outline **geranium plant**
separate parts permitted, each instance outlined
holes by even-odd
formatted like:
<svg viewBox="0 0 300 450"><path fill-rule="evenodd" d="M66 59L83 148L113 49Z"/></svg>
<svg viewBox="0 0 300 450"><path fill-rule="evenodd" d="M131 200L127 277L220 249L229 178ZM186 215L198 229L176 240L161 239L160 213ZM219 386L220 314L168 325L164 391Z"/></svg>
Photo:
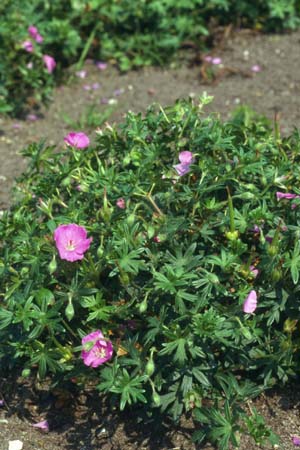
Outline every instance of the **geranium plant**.
<svg viewBox="0 0 300 450"><path fill-rule="evenodd" d="M204 96L198 105L188 101L180 101L168 108L152 105L144 117L130 113L119 127L108 126L98 133L96 145L82 148L62 143L59 150L40 144L32 144L22 153L30 158L28 170L17 184L15 204L1 217L0 228L1 237L0 358L2 371L17 366L42 378L48 373L54 377L97 381L100 391L119 401L121 409L134 404L152 414L158 411L177 420L186 412L192 413L200 423L195 440L212 439L221 450L239 444L239 432L250 433L257 442L277 442L272 433L261 425L261 418L253 408L250 415L243 410L242 403L265 389L287 381L299 371L299 255L300 185L299 168L300 142L298 130L285 139L274 133L265 120L255 116L245 124L240 113L237 118L223 124L215 115L206 117L201 109L210 99Z"/></svg>

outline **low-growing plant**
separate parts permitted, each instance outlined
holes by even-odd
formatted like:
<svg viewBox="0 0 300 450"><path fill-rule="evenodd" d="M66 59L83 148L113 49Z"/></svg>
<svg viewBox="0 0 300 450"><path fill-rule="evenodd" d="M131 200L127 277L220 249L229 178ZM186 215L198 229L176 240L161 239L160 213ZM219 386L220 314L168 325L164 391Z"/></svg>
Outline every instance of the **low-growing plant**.
<svg viewBox="0 0 300 450"><path fill-rule="evenodd" d="M1 20L0 29L0 113L21 114L27 109L49 99L53 85L62 79L65 67L76 64L79 69L86 58L110 60L123 71L144 66L169 64L173 60L179 49L186 46L193 47L197 51L204 49L206 36L210 41L214 28L210 23L225 25L229 23L272 31L295 28L299 25L300 8L298 0L268 0L264 2L260 0L243 0L239 1L227 0L151 0L147 1L133 0L67 0L63 1L57 0L48 1L44 0L2 0L0 7ZM43 63L42 54L51 55L58 63L54 72L49 75ZM28 29L33 26L38 28L38 42L33 35L28 35Z"/></svg>
<svg viewBox="0 0 300 450"><path fill-rule="evenodd" d="M55 380L72 379L83 385L89 380L96 382L100 391L119 403L121 409L137 404L150 415L158 411L177 420L186 412L194 413L195 420L202 424L195 436L195 440L212 439L223 449L238 444L239 433L249 433L259 442L275 439L252 407L251 413L244 408L245 402L265 389L287 381L299 372L299 275L300 233L299 228L300 186L299 182L300 136L297 130L289 137L283 138L255 115L245 114L247 124L243 122L241 112L229 122L222 123L216 115L205 117L201 107L211 99L203 95L199 104L184 100L164 109L158 105L151 106L145 115L128 113L124 123L117 127L107 126L98 133L96 145L91 147L85 133L71 133L64 139L67 145L56 148L34 143L21 153L30 158L28 169L16 186L16 201L9 210L4 212L0 222L1 243L0 358L2 371L23 368L23 375L52 376Z"/></svg>

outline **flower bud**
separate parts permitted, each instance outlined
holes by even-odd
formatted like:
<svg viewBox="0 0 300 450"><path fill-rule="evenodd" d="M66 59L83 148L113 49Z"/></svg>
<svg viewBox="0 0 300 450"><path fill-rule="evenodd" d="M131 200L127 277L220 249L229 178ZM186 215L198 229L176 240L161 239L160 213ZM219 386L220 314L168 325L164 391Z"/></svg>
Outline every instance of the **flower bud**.
<svg viewBox="0 0 300 450"><path fill-rule="evenodd" d="M273 244L269 245L268 250L267 248L267 253L271 256L276 256L278 253L278 246L276 245L271 245Z"/></svg>
<svg viewBox="0 0 300 450"><path fill-rule="evenodd" d="M56 270L57 268L56 258L54 254L52 258L52 259L48 266L48 269L51 276Z"/></svg>
<svg viewBox="0 0 300 450"><path fill-rule="evenodd" d="M153 374L155 370L155 365L151 354L151 356L146 365L145 371L149 378L150 377L153 375Z"/></svg>
<svg viewBox="0 0 300 450"><path fill-rule="evenodd" d="M155 391L153 391L152 398L153 402L157 407L161 405L161 400L159 394Z"/></svg>
<svg viewBox="0 0 300 450"><path fill-rule="evenodd" d="M239 235L238 231L234 230L236 231L229 231L225 233L226 238L231 241L236 241L238 239Z"/></svg>
<svg viewBox="0 0 300 450"><path fill-rule="evenodd" d="M69 322L70 321L73 319L74 315L74 309L73 305L71 301L70 300L65 310L65 314Z"/></svg>
<svg viewBox="0 0 300 450"><path fill-rule="evenodd" d="M273 282L277 282L281 280L282 276L282 272L280 268L274 268L271 273L271 277Z"/></svg>
<svg viewBox="0 0 300 450"><path fill-rule="evenodd" d="M31 374L31 370L28 368L25 369L24 368L21 374L21 376L25 378L25 377L29 377Z"/></svg>
<svg viewBox="0 0 300 450"><path fill-rule="evenodd" d="M104 250L102 245L101 244L98 248L96 254L97 252L97 256L99 259L102 258L103 254L104 254Z"/></svg>
<svg viewBox="0 0 300 450"><path fill-rule="evenodd" d="M127 221L128 225L132 225L133 224L135 220L135 216L133 212L132 214L130 214L126 219L126 223Z"/></svg>
<svg viewBox="0 0 300 450"><path fill-rule="evenodd" d="M138 310L139 308L139 312L142 313L146 312L148 306L147 302L147 298L145 298L140 304Z"/></svg>

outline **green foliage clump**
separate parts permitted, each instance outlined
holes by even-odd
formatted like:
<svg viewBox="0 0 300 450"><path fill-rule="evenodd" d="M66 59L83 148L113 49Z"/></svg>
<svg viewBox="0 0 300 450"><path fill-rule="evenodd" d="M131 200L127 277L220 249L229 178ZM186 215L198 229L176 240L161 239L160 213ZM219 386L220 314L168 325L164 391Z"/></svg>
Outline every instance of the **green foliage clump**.
<svg viewBox="0 0 300 450"><path fill-rule="evenodd" d="M76 63L80 66L86 57L114 61L122 71L149 65L164 65L170 62L185 42L199 50L204 46L203 37L209 36L213 27L209 26L213 19L214 24L234 24L274 31L286 28L296 28L299 24L300 8L298 0L243 0L239 1L229 0L105 0L55 0L51 1L43 0L2 0L0 7L1 20L0 29L0 112L9 112L20 115L27 105L27 100L41 102L49 97L53 83L61 79L63 68ZM28 38L27 31L29 25L36 25L44 39L42 46L29 55L21 46L24 39ZM58 63L54 73L49 75L41 62L41 51L54 57ZM27 63L32 63L34 68L28 69Z"/></svg>
<svg viewBox="0 0 300 450"><path fill-rule="evenodd" d="M24 374L37 373L38 378L50 374L57 379L97 380L99 390L120 401L121 409L137 403L150 414L157 410L176 419L190 410L203 425L194 437L200 441L208 437L225 450L230 443L238 445L239 432L249 433L259 442L276 439L254 409L249 417L242 408L243 403L263 390L289 380L299 371L299 334L300 174L300 138L298 130L286 139L271 130L266 122L247 112L224 124L215 116L204 117L201 107L210 99L203 97L200 104L182 100L165 109L152 105L145 115L129 113L124 123L117 128L108 126L98 135L96 145L80 151L70 147L58 149L40 144L32 144L22 153L30 158L29 168L17 185L15 204L0 219L0 278L0 363L2 370L22 366ZM54 231L59 225L72 223L84 226L92 243L81 261L69 262L59 258L53 238ZM114 346L113 358L97 369L86 367L80 356L81 338L99 329ZM186 173L180 177L174 168L182 151L191 152L194 158ZM257 308L253 314L243 313L243 303L253 289L257 294Z"/></svg>

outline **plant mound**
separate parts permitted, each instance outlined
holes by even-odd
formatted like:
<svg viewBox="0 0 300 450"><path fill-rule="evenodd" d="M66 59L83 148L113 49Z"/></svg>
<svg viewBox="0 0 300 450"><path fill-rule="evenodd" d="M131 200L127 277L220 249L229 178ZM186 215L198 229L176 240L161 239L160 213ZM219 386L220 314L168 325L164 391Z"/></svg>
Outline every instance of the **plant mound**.
<svg viewBox="0 0 300 450"><path fill-rule="evenodd" d="M239 404L265 389L294 376L299 369L299 332L300 208L300 140L298 131L288 138L281 138L276 125L274 133L265 120L243 109L230 121L224 124L215 116L204 116L202 106L210 100L204 96L198 104L182 100L165 109L152 105L144 117L130 113L118 128L108 126L98 133L96 145L90 147L84 133L65 140L70 143L58 149L41 144L32 144L22 153L30 158L29 168L17 184L15 204L3 214L0 224L1 244L0 362L3 371L21 366L24 376L31 372L41 378L50 374L58 381L64 378L83 383L89 379L98 380L100 390L119 401L121 409L136 403L149 414L157 410L176 419L189 410L202 425L194 437L200 441L206 437L219 442L219 448L227 448L229 441L238 446L238 430L249 431L259 443L266 438L275 439L271 432L261 425L261 419L253 409L249 418Z"/></svg>
<svg viewBox="0 0 300 450"><path fill-rule="evenodd" d="M9 113L13 115L21 115L44 101L49 100L54 83L59 83L63 75L63 68L75 64L78 71L86 57L108 61L118 65L122 71L152 65L163 66L173 60L179 49L188 47L203 51L205 36L211 42L216 24L225 25L230 24L272 31L298 28L300 21L299 0L238 0L149 0L145 1L135 0L53 0L49 1L41 0L1 0L0 11L2 19L0 29L0 113ZM46 63L44 59L50 56L58 65Z"/></svg>

